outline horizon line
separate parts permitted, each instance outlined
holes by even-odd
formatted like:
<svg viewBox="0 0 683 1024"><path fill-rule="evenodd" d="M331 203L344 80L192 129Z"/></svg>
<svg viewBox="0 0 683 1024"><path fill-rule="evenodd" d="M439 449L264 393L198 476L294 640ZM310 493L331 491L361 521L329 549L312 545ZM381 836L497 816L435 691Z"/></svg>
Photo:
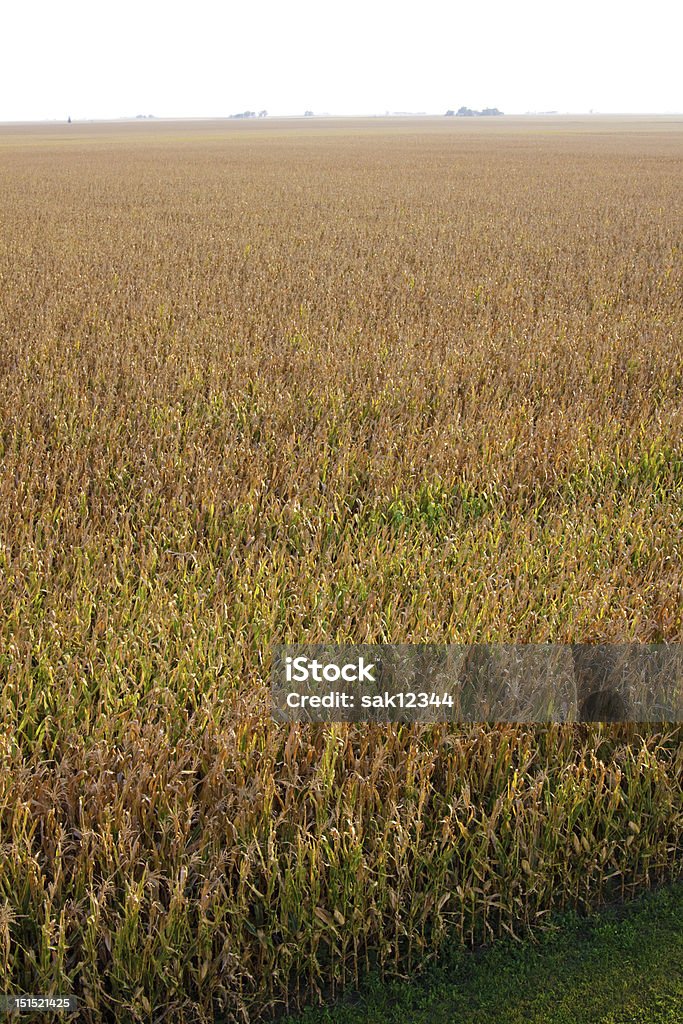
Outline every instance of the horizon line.
<svg viewBox="0 0 683 1024"><path fill-rule="evenodd" d="M427 118L459 118L463 120L472 119L467 115L458 115L456 110L449 116L448 112L434 113L423 111L389 111L382 113L336 113L314 111L310 113L286 113L245 116L241 114L188 114L184 115L126 114L111 116L71 117L19 118L0 119L0 125L23 124L70 124L166 121L259 121L270 120L359 119L389 119L398 117ZM537 117L650 117L683 116L683 110L632 111L626 110L592 110L547 110L515 112L507 113L503 111L495 115L474 114L486 120L495 120L499 118Z"/></svg>

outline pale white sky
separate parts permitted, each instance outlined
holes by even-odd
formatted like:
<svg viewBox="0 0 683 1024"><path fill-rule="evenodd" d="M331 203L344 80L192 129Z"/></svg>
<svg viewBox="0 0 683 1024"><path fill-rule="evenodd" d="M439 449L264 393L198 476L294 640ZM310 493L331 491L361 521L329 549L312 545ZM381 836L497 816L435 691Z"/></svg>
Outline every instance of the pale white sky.
<svg viewBox="0 0 683 1024"><path fill-rule="evenodd" d="M307 109L335 114L382 114L386 111L420 111L442 114L447 108L497 106L507 113L552 110L563 112L683 112L683 78L679 50L683 35L683 4L678 0L564 0L498 0L443 3L432 0L344 0L335 4L321 0L258 0L231 2L160 0L3 0L0 6L0 120L110 118L150 113L159 116L223 116L248 109L267 109L270 114L301 114Z"/></svg>

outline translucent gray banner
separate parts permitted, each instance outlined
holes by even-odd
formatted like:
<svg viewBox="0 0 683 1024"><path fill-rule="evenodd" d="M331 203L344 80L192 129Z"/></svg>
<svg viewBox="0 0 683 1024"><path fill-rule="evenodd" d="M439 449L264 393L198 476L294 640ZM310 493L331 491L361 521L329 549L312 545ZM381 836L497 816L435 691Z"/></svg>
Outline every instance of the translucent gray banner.
<svg viewBox="0 0 683 1024"><path fill-rule="evenodd" d="M677 644L618 644L338 645L282 645L274 647L271 677L273 718L280 722L488 722L511 723L573 722L633 722L680 723L683 719L683 645Z"/></svg>

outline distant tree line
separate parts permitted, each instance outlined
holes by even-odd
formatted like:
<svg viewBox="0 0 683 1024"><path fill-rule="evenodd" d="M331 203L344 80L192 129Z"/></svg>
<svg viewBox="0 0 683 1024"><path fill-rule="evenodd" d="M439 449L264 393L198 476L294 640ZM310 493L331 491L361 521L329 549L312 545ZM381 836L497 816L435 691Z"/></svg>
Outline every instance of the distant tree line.
<svg viewBox="0 0 683 1024"><path fill-rule="evenodd" d="M497 108L485 108L481 110L476 110L463 106L461 106L457 111L449 110L446 111L446 116L459 116L463 117L486 116L502 116L503 112Z"/></svg>
<svg viewBox="0 0 683 1024"><path fill-rule="evenodd" d="M257 113L253 111L248 110L243 112L231 114L229 118L234 119L252 118L257 116L262 118L267 116L267 110L262 110Z"/></svg>

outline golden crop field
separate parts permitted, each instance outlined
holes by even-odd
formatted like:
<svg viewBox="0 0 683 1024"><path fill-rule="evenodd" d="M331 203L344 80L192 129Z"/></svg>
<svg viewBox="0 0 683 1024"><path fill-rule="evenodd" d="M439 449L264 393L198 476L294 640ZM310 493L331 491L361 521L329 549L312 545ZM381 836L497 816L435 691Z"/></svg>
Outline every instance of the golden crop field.
<svg viewBox="0 0 683 1024"><path fill-rule="evenodd" d="M679 642L683 637L683 192L683 118L391 119L0 126L0 990L77 994L85 1020L249 1021L338 995L374 967L388 977L415 971L452 938L469 945L541 926L550 908L595 904L683 874L683 745L680 725L450 726L276 725L269 716L270 651L277 642Z"/></svg>

